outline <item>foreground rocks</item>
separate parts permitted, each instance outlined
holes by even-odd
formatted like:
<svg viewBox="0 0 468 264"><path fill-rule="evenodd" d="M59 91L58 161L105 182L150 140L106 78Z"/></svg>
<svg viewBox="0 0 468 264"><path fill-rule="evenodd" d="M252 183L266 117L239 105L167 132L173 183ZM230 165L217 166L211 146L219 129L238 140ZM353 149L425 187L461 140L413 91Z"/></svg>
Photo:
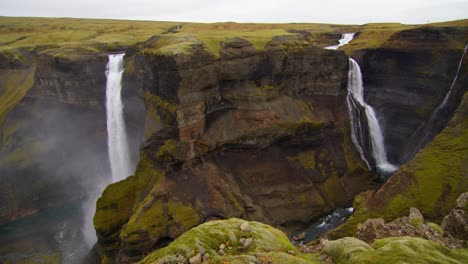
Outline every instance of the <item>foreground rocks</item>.
<svg viewBox="0 0 468 264"><path fill-rule="evenodd" d="M199 226L182 235L168 246L162 249L155 251L138 263L142 264L157 263L157 264L168 263L216 263L220 262L239 263L266 263L269 261L284 263L311 263L297 256L297 249L292 245L284 234L277 229L258 222L249 222L239 219L231 218L233 219L218 221L212 221ZM244 231L238 227L247 222L251 229L250 231Z"/></svg>
<svg viewBox="0 0 468 264"><path fill-rule="evenodd" d="M400 217L389 223L387 223L381 218L367 220L363 223L358 225L356 235L355 237L368 243L372 243L378 239L390 237L402 237L404 236L417 237L433 241L452 249L466 247L466 242L452 237L456 235L456 233L452 233L444 232L441 227L434 223L429 222L425 222L421 214L417 221L412 221L411 217L417 209L412 207L409 217Z"/></svg>
<svg viewBox="0 0 468 264"><path fill-rule="evenodd" d="M143 264L186 263L292 263L310 264L316 263L398 263L409 260L416 261L416 263L463 263L468 260L468 254L464 251L451 250L439 243L419 238L406 236L377 239L372 243L368 243L353 237L348 237L334 241L323 240L320 247L316 247L314 251L304 252L304 248L296 249L282 232L270 226L256 222L248 222L251 227L251 232L242 231L239 227L245 220L232 218L227 220L212 221L194 228L181 236L165 248L153 252L138 263ZM245 247L241 241L251 241L251 246Z"/></svg>

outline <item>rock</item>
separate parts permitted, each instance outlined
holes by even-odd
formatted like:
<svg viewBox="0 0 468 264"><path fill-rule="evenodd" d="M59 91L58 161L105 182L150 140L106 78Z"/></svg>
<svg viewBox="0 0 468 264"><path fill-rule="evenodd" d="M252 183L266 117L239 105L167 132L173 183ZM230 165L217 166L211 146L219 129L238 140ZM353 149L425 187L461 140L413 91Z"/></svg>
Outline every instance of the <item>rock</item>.
<svg viewBox="0 0 468 264"><path fill-rule="evenodd" d="M245 232L249 232L251 231L249 222L246 221L244 222L240 225L240 230Z"/></svg>
<svg viewBox="0 0 468 264"><path fill-rule="evenodd" d="M412 225L417 227L418 226L424 223L424 218L421 213L417 208L412 207L410 208L409 219Z"/></svg>
<svg viewBox="0 0 468 264"><path fill-rule="evenodd" d="M225 255L225 251L222 249L218 250L217 252L220 256L224 256Z"/></svg>
<svg viewBox="0 0 468 264"><path fill-rule="evenodd" d="M223 243L219 245L219 249L222 250L224 250L226 247L227 246Z"/></svg>
<svg viewBox="0 0 468 264"><path fill-rule="evenodd" d="M304 232L301 233L295 236L293 236L293 240L298 241L305 239L306 233Z"/></svg>
<svg viewBox="0 0 468 264"><path fill-rule="evenodd" d="M287 253L291 255L296 255L295 251L293 250L288 250Z"/></svg>
<svg viewBox="0 0 468 264"><path fill-rule="evenodd" d="M203 256L203 262L205 262L209 260L210 256L210 254L209 253L205 253Z"/></svg>
<svg viewBox="0 0 468 264"><path fill-rule="evenodd" d="M468 212L464 210L460 209L454 209L442 220L441 227L445 233L452 235L453 237L468 241Z"/></svg>
<svg viewBox="0 0 468 264"><path fill-rule="evenodd" d="M468 192L465 192L458 197L456 201L458 210L459 209L468 210Z"/></svg>
<svg viewBox="0 0 468 264"><path fill-rule="evenodd" d="M251 238L246 238L243 243L244 248L246 248L250 246L253 240L253 238L249 237Z"/></svg>
<svg viewBox="0 0 468 264"><path fill-rule="evenodd" d="M197 254L189 259L189 263L192 264L201 264L202 258L201 254L197 253L199 254Z"/></svg>
<svg viewBox="0 0 468 264"><path fill-rule="evenodd" d="M463 246L463 242L449 236L444 236L445 232L437 225L429 222L414 226L410 221L409 217L400 217L389 223L384 223L384 219L369 219L365 222L358 225L358 229L355 237L368 243L373 243L375 240L390 237L401 237L405 236L418 237L436 242L450 248L459 248Z"/></svg>

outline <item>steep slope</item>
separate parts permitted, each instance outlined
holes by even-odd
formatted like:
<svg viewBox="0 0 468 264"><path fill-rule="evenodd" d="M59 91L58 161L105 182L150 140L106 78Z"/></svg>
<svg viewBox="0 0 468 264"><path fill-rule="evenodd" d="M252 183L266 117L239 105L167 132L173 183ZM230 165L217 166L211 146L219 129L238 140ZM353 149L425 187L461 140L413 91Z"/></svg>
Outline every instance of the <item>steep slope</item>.
<svg viewBox="0 0 468 264"><path fill-rule="evenodd" d="M459 107L445 129L430 143L416 155L412 161L405 165L397 172L377 191L364 193L356 197L354 202L355 212L345 225L330 233L331 238L354 234L357 224L370 218L381 217L387 220L392 220L400 216L405 215L410 207L418 207L425 217L437 223L455 206L455 201L459 195L468 189L467 171L468 157L468 94L465 94Z"/></svg>

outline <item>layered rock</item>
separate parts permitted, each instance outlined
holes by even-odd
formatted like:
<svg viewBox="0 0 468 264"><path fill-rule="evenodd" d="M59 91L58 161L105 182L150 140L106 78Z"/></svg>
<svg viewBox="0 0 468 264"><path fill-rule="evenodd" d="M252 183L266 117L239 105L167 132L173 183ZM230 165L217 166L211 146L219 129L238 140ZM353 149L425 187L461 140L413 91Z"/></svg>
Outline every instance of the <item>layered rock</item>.
<svg viewBox="0 0 468 264"><path fill-rule="evenodd" d="M108 187L99 201L94 220L102 252L107 260L114 261L139 260L145 252L162 246L179 236L191 227L212 219L236 217L261 221L290 230L300 227L340 206L346 206L359 191L372 187L375 175L367 171L347 135L349 121L345 103L348 63L345 54L312 47L301 37L276 37L260 52L248 42L240 38L228 39L220 44L220 57L210 54L201 42L191 36L155 36L140 47L133 57L128 58L134 69L134 77L140 85L140 91L149 109L146 126L148 139L142 150L142 158L134 177ZM119 219L109 225L108 219ZM130 199L124 198L123 193L130 194ZM141 181L151 181L142 187Z"/></svg>

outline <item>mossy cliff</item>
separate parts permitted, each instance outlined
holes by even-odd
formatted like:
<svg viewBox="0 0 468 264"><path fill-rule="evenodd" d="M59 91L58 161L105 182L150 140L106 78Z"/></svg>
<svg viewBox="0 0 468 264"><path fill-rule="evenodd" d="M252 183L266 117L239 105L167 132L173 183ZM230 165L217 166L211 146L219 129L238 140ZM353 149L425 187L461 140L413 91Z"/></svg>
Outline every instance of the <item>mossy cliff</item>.
<svg viewBox="0 0 468 264"><path fill-rule="evenodd" d="M387 220L392 220L406 213L410 207L418 207L424 216L436 223L441 223L442 217L455 207L455 202L458 196L467 190L468 186L466 171L466 165L468 161L468 94L465 94L460 105L444 130L438 135L423 149L418 153L412 161L400 168L378 191L364 193L356 197L354 201L355 213L344 225L331 233L331 237L353 235L356 229L357 224L369 218L382 217Z"/></svg>

